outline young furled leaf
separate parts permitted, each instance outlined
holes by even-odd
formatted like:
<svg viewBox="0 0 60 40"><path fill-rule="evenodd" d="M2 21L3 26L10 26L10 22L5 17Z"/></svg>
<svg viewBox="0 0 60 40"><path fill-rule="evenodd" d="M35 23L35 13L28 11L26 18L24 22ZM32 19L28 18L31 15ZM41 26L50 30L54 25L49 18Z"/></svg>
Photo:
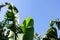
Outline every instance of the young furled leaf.
<svg viewBox="0 0 60 40"><path fill-rule="evenodd" d="M34 32L34 20L31 18L29 17L25 19L21 27L22 27L22 29L24 33L23 40L33 40Z"/></svg>

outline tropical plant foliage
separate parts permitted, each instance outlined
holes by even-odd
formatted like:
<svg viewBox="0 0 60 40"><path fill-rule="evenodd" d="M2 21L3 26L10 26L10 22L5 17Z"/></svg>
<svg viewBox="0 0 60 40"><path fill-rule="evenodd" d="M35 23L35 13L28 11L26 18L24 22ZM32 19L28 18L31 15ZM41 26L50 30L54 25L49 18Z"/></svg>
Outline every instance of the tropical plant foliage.
<svg viewBox="0 0 60 40"><path fill-rule="evenodd" d="M24 34L23 39L24 40L33 40L34 32L34 22L32 18L28 17L27 19L26 17L26 21L25 19L22 25L22 29Z"/></svg>
<svg viewBox="0 0 60 40"><path fill-rule="evenodd" d="M60 38L58 37L57 28L60 30L60 21L58 19L57 20L50 21L50 28L49 28L43 38L41 38L41 36L39 37L39 39L38 38L37 36L35 37L36 39L38 39L38 40L60 40ZM54 24L56 24L57 28L54 27ZM36 37L37 37L37 38Z"/></svg>
<svg viewBox="0 0 60 40"><path fill-rule="evenodd" d="M4 19L2 22L0 22L0 40L17 40L19 36L18 36L18 34L21 34L22 32L23 36L21 40L35 40L33 39L33 36L36 40L60 40L60 38L58 38L58 34L57 34L57 28L60 29L60 21L59 20L54 20L50 22L50 28L47 31L43 38L36 33L36 34L34 34L34 20L31 17L28 17L23 21L22 25L18 24L18 9L14 5L11 4L6 2L6 1L5 4L0 5L0 11L2 7L5 7L6 5L8 8L7 12L6 12ZM56 29L53 25L56 24L57 27ZM8 28L6 29L6 28ZM9 29L7 30L7 29ZM5 29L4 29L5 28Z"/></svg>
<svg viewBox="0 0 60 40"><path fill-rule="evenodd" d="M5 15L5 17L3 21L3 23L0 23L0 33L1 33L0 38L1 40L17 40L18 37L18 32L20 34L20 33L23 33L24 34L22 38L22 40L33 40L33 36L34 36L34 20L32 18L29 17L25 19L22 25L20 25L18 24L18 20L17 20L18 19L18 9L14 5L11 4L6 2L5 4L2 5L0 5L0 9L5 6L8 6L8 9ZM4 27L5 27L10 30L7 30L7 32L6 35L3 32L6 32L6 29L3 30ZM7 38L5 39L5 38ZM5 30L5 31L4 30ZM5 37L6 36L6 37Z"/></svg>

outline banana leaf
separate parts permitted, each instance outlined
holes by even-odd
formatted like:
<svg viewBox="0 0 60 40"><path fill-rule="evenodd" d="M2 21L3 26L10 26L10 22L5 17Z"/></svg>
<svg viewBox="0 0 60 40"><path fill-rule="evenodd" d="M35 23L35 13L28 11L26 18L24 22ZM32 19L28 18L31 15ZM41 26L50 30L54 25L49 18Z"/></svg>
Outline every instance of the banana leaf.
<svg viewBox="0 0 60 40"><path fill-rule="evenodd" d="M53 27L52 27L49 29L48 30L46 34L47 37L49 38L53 38L57 39L58 35L57 34L57 29Z"/></svg>
<svg viewBox="0 0 60 40"><path fill-rule="evenodd" d="M24 33L23 40L33 40L34 32L34 20L31 18L29 17L25 19L21 27L22 27L22 29Z"/></svg>

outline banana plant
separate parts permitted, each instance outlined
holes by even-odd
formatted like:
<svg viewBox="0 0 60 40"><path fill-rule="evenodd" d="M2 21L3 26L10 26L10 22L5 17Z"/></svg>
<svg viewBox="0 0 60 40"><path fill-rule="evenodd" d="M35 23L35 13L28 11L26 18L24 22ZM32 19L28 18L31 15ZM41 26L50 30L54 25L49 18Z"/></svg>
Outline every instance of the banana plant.
<svg viewBox="0 0 60 40"><path fill-rule="evenodd" d="M26 18L21 26L22 29L24 34L23 36L23 40L33 40L34 32L34 20L32 18L28 17L29 18Z"/></svg>
<svg viewBox="0 0 60 40"><path fill-rule="evenodd" d="M18 17L18 9L13 5L9 3L5 2L5 4L1 5L0 4L0 9L3 7L8 6L8 9L5 15L4 22L3 20L3 25L7 27L9 30L8 32L7 32L9 36L8 35L9 39L10 40L17 40L18 33L23 33L24 35L23 34L23 39L21 40L33 40L34 32L34 20L31 18L30 17L26 18L21 26L19 25L18 24L18 19L17 21ZM14 34L15 38L16 39L11 39L12 37L11 33L12 34ZM9 35L9 33L10 33L10 34ZM11 36L11 37L10 38L10 36Z"/></svg>
<svg viewBox="0 0 60 40"><path fill-rule="evenodd" d="M53 40L58 40L59 38L58 37L57 30L54 26L55 23L58 29L60 29L60 23L59 19L54 20L50 21L50 27L44 36L45 37L41 40L48 40L46 39Z"/></svg>
<svg viewBox="0 0 60 40"><path fill-rule="evenodd" d="M47 38L51 38L58 39L57 30L56 28L52 27L49 29L48 30L46 34L46 36Z"/></svg>
<svg viewBox="0 0 60 40"><path fill-rule="evenodd" d="M18 9L13 5L9 3L5 2L5 4L0 5L0 9L3 7L8 6L8 9L5 15L4 21L3 24L5 26L13 32L14 32L15 36L15 40L17 40L17 36L19 35L16 34L21 33L22 33L22 31L20 27L20 25L18 25L18 19L17 21L18 15L17 16L18 12Z"/></svg>
<svg viewBox="0 0 60 40"><path fill-rule="evenodd" d="M5 16L7 20L7 25L5 26L14 32L15 35L15 40L17 40L17 37L18 35L17 35L18 34L17 31L20 31L20 32L22 31L21 28L18 27L18 21L17 18L19 18L17 17L18 15L16 17L16 14L18 14L18 11L17 8L14 5L11 5L10 3L8 4L8 10ZM9 21L11 21L9 22ZM10 23L10 22L12 22Z"/></svg>

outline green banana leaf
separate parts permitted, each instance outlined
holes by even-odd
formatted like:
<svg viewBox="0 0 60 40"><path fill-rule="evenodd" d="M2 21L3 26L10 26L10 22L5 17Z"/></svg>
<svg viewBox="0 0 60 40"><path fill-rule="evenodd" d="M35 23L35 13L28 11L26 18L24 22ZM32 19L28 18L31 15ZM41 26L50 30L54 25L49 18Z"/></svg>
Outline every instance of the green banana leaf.
<svg viewBox="0 0 60 40"><path fill-rule="evenodd" d="M29 17L25 19L21 27L22 27L23 33L24 33L23 40L33 40L34 32L34 20L31 18Z"/></svg>
<svg viewBox="0 0 60 40"><path fill-rule="evenodd" d="M58 35L57 34L57 29L53 27L52 27L49 29L48 30L46 34L47 37L49 38L53 38L57 39Z"/></svg>

